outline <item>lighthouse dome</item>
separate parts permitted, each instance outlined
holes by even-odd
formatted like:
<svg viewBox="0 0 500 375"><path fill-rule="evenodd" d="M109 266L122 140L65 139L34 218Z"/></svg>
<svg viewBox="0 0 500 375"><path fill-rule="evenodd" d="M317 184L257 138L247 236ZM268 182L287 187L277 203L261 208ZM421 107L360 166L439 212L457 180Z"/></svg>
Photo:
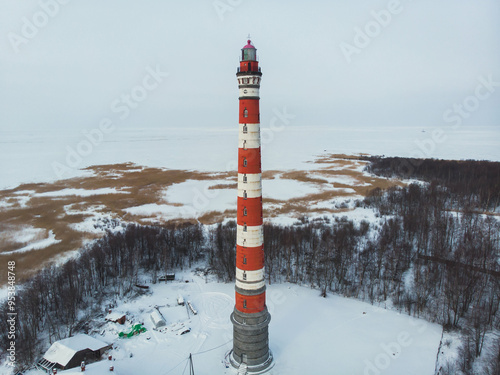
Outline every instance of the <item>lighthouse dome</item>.
<svg viewBox="0 0 500 375"><path fill-rule="evenodd" d="M242 49L242 61L257 61L256 49L252 44L250 38L247 42L247 46L246 44Z"/></svg>
<svg viewBox="0 0 500 375"><path fill-rule="evenodd" d="M247 41L247 45L246 45L242 48L245 49L250 48L255 49L255 47L251 44L251 40L250 39Z"/></svg>

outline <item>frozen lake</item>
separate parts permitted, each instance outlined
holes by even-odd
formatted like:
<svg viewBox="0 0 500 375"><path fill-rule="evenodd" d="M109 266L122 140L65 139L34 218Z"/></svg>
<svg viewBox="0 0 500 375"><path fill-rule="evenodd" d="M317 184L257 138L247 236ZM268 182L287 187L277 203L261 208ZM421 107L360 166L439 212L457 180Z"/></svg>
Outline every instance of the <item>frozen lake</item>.
<svg viewBox="0 0 500 375"><path fill-rule="evenodd" d="M10 131L0 130L0 188L12 187L29 182L46 182L78 176L84 173L81 169L93 165L131 162L144 166L207 171L228 171L236 169L237 138L237 125L233 128L208 129L204 128L116 128L106 133L98 133L95 129L54 132L49 133L42 130L32 131ZM318 156L327 153L365 153L376 155L411 157L426 157L448 159L475 159L500 161L500 127L463 127L459 129L423 127L387 127L383 128L359 127L277 126L272 127L264 122L262 126L262 146L263 168L267 170L290 170L311 169L311 162Z"/></svg>

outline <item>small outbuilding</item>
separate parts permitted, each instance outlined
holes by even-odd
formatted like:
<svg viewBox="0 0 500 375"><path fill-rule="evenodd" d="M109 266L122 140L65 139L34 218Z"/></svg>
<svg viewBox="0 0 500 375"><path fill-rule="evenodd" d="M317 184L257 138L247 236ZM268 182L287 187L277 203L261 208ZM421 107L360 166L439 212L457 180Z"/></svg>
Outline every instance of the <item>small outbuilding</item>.
<svg viewBox="0 0 500 375"><path fill-rule="evenodd" d="M156 329L166 326L166 322L163 317L159 312L158 310L153 310L153 311L150 316L151 319Z"/></svg>
<svg viewBox="0 0 500 375"><path fill-rule="evenodd" d="M198 312L197 311L193 306L190 300L189 302L188 300L187 304L189 308L194 315L197 315Z"/></svg>
<svg viewBox="0 0 500 375"><path fill-rule="evenodd" d="M110 312L105 318L105 320L123 325L126 321L126 314L121 313L117 312Z"/></svg>
<svg viewBox="0 0 500 375"><path fill-rule="evenodd" d="M161 282L174 281L175 279L175 273L168 273L164 275L163 275L158 278L158 281Z"/></svg>
<svg viewBox="0 0 500 375"><path fill-rule="evenodd" d="M105 351L111 348L113 346L85 334L78 334L78 335L54 342L47 351L43 357L37 364L37 368L45 370L56 368L64 370L80 366L82 361L89 363L100 360Z"/></svg>

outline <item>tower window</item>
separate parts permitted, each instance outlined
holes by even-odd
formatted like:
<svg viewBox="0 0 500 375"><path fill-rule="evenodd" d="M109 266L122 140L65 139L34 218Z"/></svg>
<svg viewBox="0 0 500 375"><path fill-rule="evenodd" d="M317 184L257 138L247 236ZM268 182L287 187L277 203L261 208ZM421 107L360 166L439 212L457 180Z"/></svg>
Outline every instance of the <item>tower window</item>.
<svg viewBox="0 0 500 375"><path fill-rule="evenodd" d="M246 216L247 216L247 209L245 206L243 210L243 215Z"/></svg>
<svg viewBox="0 0 500 375"><path fill-rule="evenodd" d="M247 199L247 192L245 189L243 193L243 198L246 199Z"/></svg>
<svg viewBox="0 0 500 375"><path fill-rule="evenodd" d="M247 134L248 130L248 128L246 124L244 124L243 127L243 133L246 134Z"/></svg>
<svg viewBox="0 0 500 375"><path fill-rule="evenodd" d="M247 167L247 160L245 157L243 161L243 166L246 167Z"/></svg>
<svg viewBox="0 0 500 375"><path fill-rule="evenodd" d="M248 224L244 223L243 230L245 232L247 232L247 225Z"/></svg>
<svg viewBox="0 0 500 375"><path fill-rule="evenodd" d="M247 183L247 176L248 175L244 174L243 179L243 183Z"/></svg>
<svg viewBox="0 0 500 375"><path fill-rule="evenodd" d="M245 308L246 310L247 306L247 302L245 299L243 302L243 308Z"/></svg>
<svg viewBox="0 0 500 375"><path fill-rule="evenodd" d="M243 149L246 150L247 149L246 144L247 143L246 140L244 140L243 145Z"/></svg>
<svg viewBox="0 0 500 375"><path fill-rule="evenodd" d="M245 271L243 274L243 280L246 281L247 279L247 275Z"/></svg>
<svg viewBox="0 0 500 375"><path fill-rule="evenodd" d="M246 247L246 239L243 239L243 247ZM244 262L246 265L246 255L244 258Z"/></svg>
<svg viewBox="0 0 500 375"><path fill-rule="evenodd" d="M246 107L243 112L243 117L246 118L248 117L248 111Z"/></svg>
<svg viewBox="0 0 500 375"><path fill-rule="evenodd" d="M247 259L245 255L243 258L243 264L247 264Z"/></svg>

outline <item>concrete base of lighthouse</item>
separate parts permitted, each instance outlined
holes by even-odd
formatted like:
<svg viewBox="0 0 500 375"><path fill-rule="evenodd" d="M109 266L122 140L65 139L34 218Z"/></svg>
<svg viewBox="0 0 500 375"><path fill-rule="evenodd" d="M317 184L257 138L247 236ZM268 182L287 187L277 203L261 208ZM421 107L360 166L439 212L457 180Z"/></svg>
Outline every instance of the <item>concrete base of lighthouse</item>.
<svg viewBox="0 0 500 375"><path fill-rule="evenodd" d="M263 374L270 370L274 365L272 353L269 349L268 331L268 327L271 317L267 309L259 313L255 313L249 314L240 312L235 308L231 316L231 321L233 324L233 349L230 358L230 362L233 367L237 369L243 364L246 365L246 370L248 374Z"/></svg>

